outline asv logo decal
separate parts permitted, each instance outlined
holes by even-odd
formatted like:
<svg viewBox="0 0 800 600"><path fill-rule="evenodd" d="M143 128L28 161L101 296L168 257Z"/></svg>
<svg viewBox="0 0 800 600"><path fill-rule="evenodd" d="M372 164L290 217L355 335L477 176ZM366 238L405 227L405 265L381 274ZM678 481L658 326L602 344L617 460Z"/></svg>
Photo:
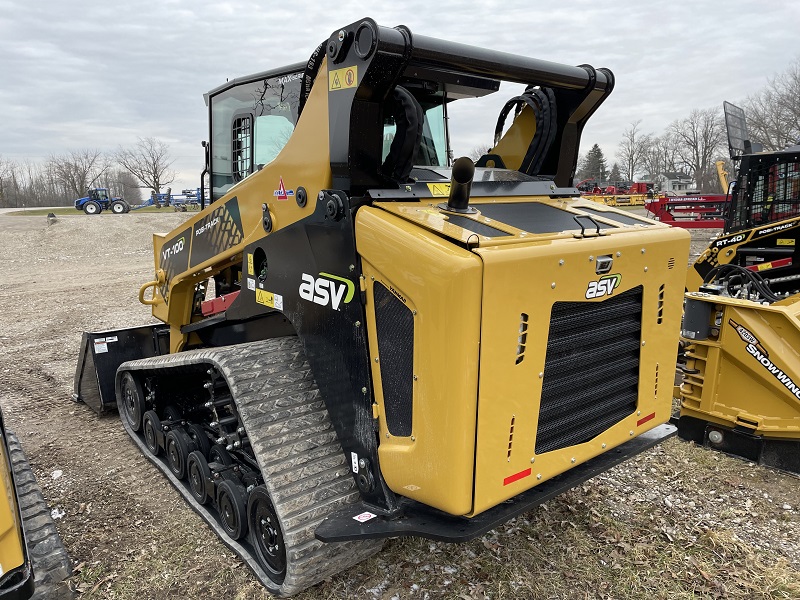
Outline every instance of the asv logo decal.
<svg viewBox="0 0 800 600"><path fill-rule="evenodd" d="M339 310L340 305L349 303L353 298L355 289L353 281L327 273L320 273L318 279L308 274L303 273L299 291L300 297L307 300L323 306L330 305L333 310Z"/></svg>
<svg viewBox="0 0 800 600"><path fill-rule="evenodd" d="M589 282L585 295L585 299L590 299L599 298L607 295L611 295L616 288L619 287L621 280L621 274L613 274L601 277L598 281L593 281Z"/></svg>

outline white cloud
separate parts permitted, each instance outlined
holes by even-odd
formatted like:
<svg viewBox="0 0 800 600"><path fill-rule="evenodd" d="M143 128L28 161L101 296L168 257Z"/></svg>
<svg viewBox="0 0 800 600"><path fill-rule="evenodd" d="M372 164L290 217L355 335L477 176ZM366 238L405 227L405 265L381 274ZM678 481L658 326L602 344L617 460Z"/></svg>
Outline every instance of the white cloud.
<svg viewBox="0 0 800 600"><path fill-rule="evenodd" d="M800 18L800 4L769 5L751 0L731 0L724 4L703 0L651 4L635 0L560 2L521 2L489 0L471 5L449 0L382 3L373 9L353 0L327 5L301 0L281 4L253 1L163 0L123 3L98 1L0 0L0 155L37 160L73 148L111 149L134 142L137 136L152 136L170 142L181 176L175 187L195 186L203 164L199 142L207 136L206 111L201 94L231 78L306 59L313 49L337 28L369 15L385 26L404 24L416 33L569 64L587 63L613 69L617 88L589 122L582 139L584 148L598 141L608 155L613 154L622 131L631 121L642 119L642 130L657 132L692 109L720 105L723 100L738 101L763 86L769 76L786 68L798 54L796 28ZM511 91L504 90L454 114L452 136L457 155L491 139L498 111Z"/></svg>

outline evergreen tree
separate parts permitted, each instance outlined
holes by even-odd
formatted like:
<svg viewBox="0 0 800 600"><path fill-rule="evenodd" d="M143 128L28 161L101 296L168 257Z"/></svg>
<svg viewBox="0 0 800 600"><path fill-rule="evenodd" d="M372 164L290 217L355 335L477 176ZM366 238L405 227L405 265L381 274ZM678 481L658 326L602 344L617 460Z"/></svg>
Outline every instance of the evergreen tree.
<svg viewBox="0 0 800 600"><path fill-rule="evenodd" d="M620 172L619 164L615 162L613 165L609 175L609 180L612 182L617 182L622 181L623 178Z"/></svg>
<svg viewBox="0 0 800 600"><path fill-rule="evenodd" d="M598 144L594 144L587 153L580 168L581 179L585 179L590 178L599 181L606 181L608 172L605 158L601 149Z"/></svg>

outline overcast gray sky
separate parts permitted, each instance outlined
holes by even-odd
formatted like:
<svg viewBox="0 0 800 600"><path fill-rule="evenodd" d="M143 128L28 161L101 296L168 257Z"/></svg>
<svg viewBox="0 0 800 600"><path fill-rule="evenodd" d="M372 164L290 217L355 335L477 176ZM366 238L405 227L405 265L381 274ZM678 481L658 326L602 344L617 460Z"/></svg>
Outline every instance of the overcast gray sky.
<svg viewBox="0 0 800 600"><path fill-rule="evenodd" d="M642 131L661 133L669 123L694 109L718 106L725 100L736 102L761 88L770 76L783 70L800 55L800 2L675 0L651 3L644 0L511 1L454 2L450 0L366 3L347 0L326 4L301 0L283 2L180 0L115 2L92 0L0 0L0 156L43 163L49 155L83 147L109 151L136 141L137 136L160 138L170 144L179 176L172 189L198 186L202 162L201 140L208 137L203 93L231 78L303 60L336 29L368 15L384 26L407 25L413 32L558 62L610 68L616 75L616 90L589 122L582 140L582 152L596 141L612 156L623 130L635 119L642 119ZM467 154L475 145L490 144L497 114L514 89L502 88L500 93L454 111L450 130L456 155Z"/></svg>

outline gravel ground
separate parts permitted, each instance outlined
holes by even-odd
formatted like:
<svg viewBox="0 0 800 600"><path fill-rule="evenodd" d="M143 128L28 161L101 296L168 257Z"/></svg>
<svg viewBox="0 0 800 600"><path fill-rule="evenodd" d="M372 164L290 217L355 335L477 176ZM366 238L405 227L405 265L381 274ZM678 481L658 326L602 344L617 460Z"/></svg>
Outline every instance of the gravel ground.
<svg viewBox="0 0 800 600"><path fill-rule="evenodd" d="M0 397L8 423L16 431L55 514L57 525L77 569L71 582L82 598L267 598L249 570L223 546L127 439L115 415L101 418L70 400L81 331L140 325L152 321L149 311L136 300L139 287L152 273L151 231L170 231L187 217L180 213L109 215L98 216L64 216L48 227L45 217L0 216L3 288L0 293L3 326L0 336L0 374L5 382ZM419 539L390 540L379 555L302 594L299 598L736 598L800 598L800 523L797 479L673 439L473 542L452 546ZM697 229L693 249L698 254L713 232Z"/></svg>

